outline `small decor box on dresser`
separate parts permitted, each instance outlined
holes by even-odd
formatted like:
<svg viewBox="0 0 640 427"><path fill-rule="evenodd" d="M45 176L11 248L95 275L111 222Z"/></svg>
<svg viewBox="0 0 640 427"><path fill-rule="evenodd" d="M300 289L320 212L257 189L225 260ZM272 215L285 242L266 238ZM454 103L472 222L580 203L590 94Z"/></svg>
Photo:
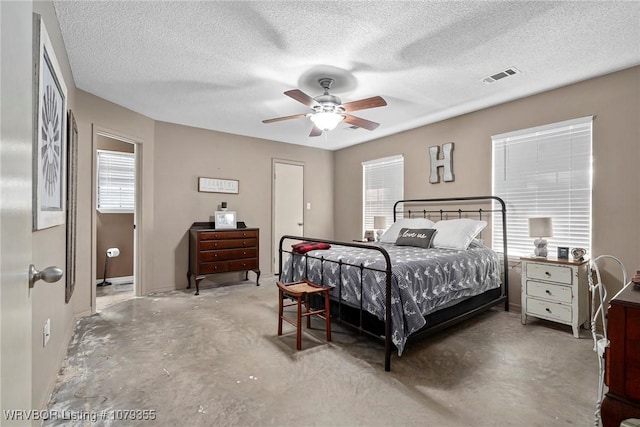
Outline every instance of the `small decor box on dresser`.
<svg viewBox="0 0 640 427"><path fill-rule="evenodd" d="M589 314L587 275L587 260L575 261L571 260L535 257L521 257L522 267L521 283L522 287L521 298L521 308L522 324L526 324L527 316L532 316L572 326L574 336L579 339L580 325L588 326Z"/></svg>
<svg viewBox="0 0 640 427"><path fill-rule="evenodd" d="M256 285L259 286L260 271L259 266L259 228L253 228L215 229L212 223L206 222L204 223L194 223L189 230L189 269L187 273L188 283L187 289L191 287L191 278L195 277L196 291L195 295L199 295L199 282L210 274L244 271L246 272L245 279L247 279L249 269L257 274Z"/></svg>

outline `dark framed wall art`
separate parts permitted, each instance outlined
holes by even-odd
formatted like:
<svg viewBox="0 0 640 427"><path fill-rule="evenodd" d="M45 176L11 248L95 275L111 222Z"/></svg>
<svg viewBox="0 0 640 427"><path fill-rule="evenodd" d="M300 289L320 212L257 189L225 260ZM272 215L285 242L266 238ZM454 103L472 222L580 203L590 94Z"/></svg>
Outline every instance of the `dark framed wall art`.
<svg viewBox="0 0 640 427"><path fill-rule="evenodd" d="M39 14L34 14L33 30L34 34L34 120L33 193L33 230L40 230L65 223L66 181L67 89L51 43L43 21Z"/></svg>

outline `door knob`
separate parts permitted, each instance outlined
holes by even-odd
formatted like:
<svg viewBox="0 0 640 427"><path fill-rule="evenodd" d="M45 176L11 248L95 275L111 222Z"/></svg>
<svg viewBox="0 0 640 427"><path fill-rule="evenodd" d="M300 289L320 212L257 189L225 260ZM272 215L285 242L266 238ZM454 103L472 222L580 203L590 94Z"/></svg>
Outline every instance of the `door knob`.
<svg viewBox="0 0 640 427"><path fill-rule="evenodd" d="M298 222L297 225L299 226L303 226L303 222Z"/></svg>
<svg viewBox="0 0 640 427"><path fill-rule="evenodd" d="M63 275L63 271L61 268L53 266L48 267L41 271L36 270L35 266L32 263L29 268L29 287L33 288L36 282L41 279L48 283L52 283L56 282L61 279Z"/></svg>

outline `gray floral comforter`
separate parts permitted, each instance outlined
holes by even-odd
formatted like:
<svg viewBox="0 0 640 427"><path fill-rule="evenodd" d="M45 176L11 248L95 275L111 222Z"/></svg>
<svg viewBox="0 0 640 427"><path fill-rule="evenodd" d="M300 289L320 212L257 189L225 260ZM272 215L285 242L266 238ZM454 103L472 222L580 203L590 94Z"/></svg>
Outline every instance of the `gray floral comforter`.
<svg viewBox="0 0 640 427"><path fill-rule="evenodd" d="M401 356L408 337L425 325L425 315L454 304L459 300L482 293L490 289L500 287L501 275L498 254L475 240L468 250L430 249L379 243L389 254L392 266L392 340ZM334 246L330 249L310 251L305 263L305 255L294 253L289 256L283 268L281 281L296 281L306 277L313 282L333 287L332 296L336 299L340 288L343 302L359 307L361 298L365 310L383 320L385 316L385 262L381 252L356 247ZM327 260L331 260L378 269L383 271L364 270L362 293L360 289L360 268L343 265L340 269L338 264ZM308 274L305 275L305 264L308 264ZM338 286L341 275L342 287ZM326 259L322 263L319 257ZM323 271L319 268L323 263Z"/></svg>

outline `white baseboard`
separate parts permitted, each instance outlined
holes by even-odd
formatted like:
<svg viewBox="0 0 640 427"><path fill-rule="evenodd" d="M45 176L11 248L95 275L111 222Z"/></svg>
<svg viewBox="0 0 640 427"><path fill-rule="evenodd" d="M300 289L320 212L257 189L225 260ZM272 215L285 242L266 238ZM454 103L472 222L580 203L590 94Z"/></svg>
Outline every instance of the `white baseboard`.
<svg viewBox="0 0 640 427"><path fill-rule="evenodd" d="M122 277L107 278L107 280L106 281L116 285L120 284L124 284L133 283L134 277L135 276L120 276ZM100 280L96 280L95 284L97 285L103 282L103 279L98 279Z"/></svg>

